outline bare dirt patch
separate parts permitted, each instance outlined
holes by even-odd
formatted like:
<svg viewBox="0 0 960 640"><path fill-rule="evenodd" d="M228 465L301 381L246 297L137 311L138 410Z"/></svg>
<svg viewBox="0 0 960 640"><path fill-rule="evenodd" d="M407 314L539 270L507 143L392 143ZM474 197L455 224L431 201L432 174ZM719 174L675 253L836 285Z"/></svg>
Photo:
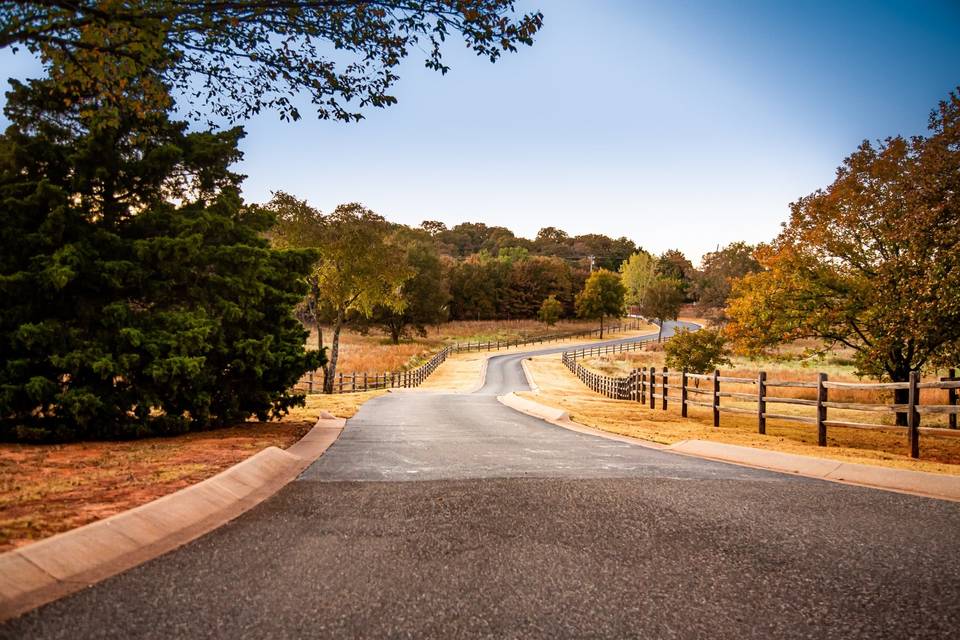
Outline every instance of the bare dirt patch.
<svg viewBox="0 0 960 640"><path fill-rule="evenodd" d="M53 445L0 444L0 551L4 551L117 514L206 479L270 446L287 448L301 438L315 424L321 410L325 410L339 417L351 417L362 403L383 392L308 397L306 407L296 409L281 422L250 422L227 428L172 437L129 441L88 442Z"/></svg>

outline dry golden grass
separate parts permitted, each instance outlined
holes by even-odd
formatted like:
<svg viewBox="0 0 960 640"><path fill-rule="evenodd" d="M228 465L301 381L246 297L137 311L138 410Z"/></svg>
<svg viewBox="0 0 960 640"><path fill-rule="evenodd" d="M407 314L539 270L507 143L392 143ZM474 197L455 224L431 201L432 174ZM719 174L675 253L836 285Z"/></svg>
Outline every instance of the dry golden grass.
<svg viewBox="0 0 960 640"><path fill-rule="evenodd" d="M733 358L733 365L722 369L721 376L756 379L760 370L767 372L769 396L815 400L815 389L772 387L778 381L816 382L819 372L826 373L832 382L872 382L855 376L853 365L839 364L829 357L824 360L753 360L742 358ZM664 365L664 354L661 349L612 354L581 360L585 367L607 376L627 376L633 369L654 367L661 372ZM863 390L829 389L829 401L869 404L893 404L893 392L888 390ZM829 418L854 422L894 425L895 415L890 413L829 409ZM794 405L770 404L767 409L773 413L814 417L814 408ZM947 404L947 390L920 389L920 401L924 404ZM756 385L723 382L720 391L751 394L756 394ZM923 427L947 427L947 415L930 414L922 417ZM724 406L752 409L756 408L756 401L738 401L725 398L722 402ZM932 375L924 381L933 381L938 378Z"/></svg>
<svg viewBox="0 0 960 640"><path fill-rule="evenodd" d="M442 347L442 342L435 340L420 339L413 341L402 341L397 345L392 344L389 337L376 333L364 335L351 331L343 331L341 335L337 368L339 372L369 372L400 371L423 362ZM317 348L315 328L307 342L308 348ZM329 330L324 330L325 344L329 347Z"/></svg>
<svg viewBox="0 0 960 640"><path fill-rule="evenodd" d="M768 419L767 435L757 434L757 423L754 417L722 414L720 428L712 428L712 413L708 408L689 407L689 418L683 419L675 402L666 412L659 408L651 410L648 405L626 400L611 400L589 390L562 365L558 356L536 357L528 363L541 392L520 394L542 403L569 411L572 419L586 425L612 432L666 444L691 439L711 440L752 447L861 463L948 474L960 475L960 438L921 434L921 460L908 458L906 435L903 430L866 430L835 428L828 429L828 447L818 447L816 429L811 425L803 425Z"/></svg>
<svg viewBox="0 0 960 640"><path fill-rule="evenodd" d="M400 344L394 345L387 334L375 329L364 335L348 329L341 332L337 370L346 374L354 372L382 373L392 371L402 371L420 365L447 344L472 342L505 341L557 333L593 330L599 326L593 321L561 321L552 327L535 320L502 320L498 321L456 321L429 328L427 336L401 340ZM317 332L313 327L307 340L308 348L315 349L317 345ZM329 327L324 327L325 343L328 347L331 333Z"/></svg>
<svg viewBox="0 0 960 640"><path fill-rule="evenodd" d="M461 392L469 392L480 385L485 362L491 354L483 352L453 354L433 372L419 388L428 391Z"/></svg>
<svg viewBox="0 0 960 640"><path fill-rule="evenodd" d="M280 422L250 422L227 428L172 437L118 442L100 442L45 445L0 444L0 552L122 512L206 479L270 446L286 448L301 438L315 423L322 410L344 418L350 418L362 403L384 391L329 396L315 395L307 397L307 406L295 409Z"/></svg>
<svg viewBox="0 0 960 640"><path fill-rule="evenodd" d="M299 418L316 421L323 410L339 418L348 418L353 417L361 405L368 400L387 393L386 389L373 391L327 395L325 394L311 394L306 397L306 406L292 410L287 419L295 419Z"/></svg>
<svg viewBox="0 0 960 640"><path fill-rule="evenodd" d="M535 344L490 351L458 353L448 357L419 388L432 391L468 392L480 385L485 361L492 356L514 353L525 353L546 347L585 344L599 340L599 338L591 340L580 338L551 342L543 345ZM638 330L615 334L625 338L645 334L657 328L652 325L643 325Z"/></svg>

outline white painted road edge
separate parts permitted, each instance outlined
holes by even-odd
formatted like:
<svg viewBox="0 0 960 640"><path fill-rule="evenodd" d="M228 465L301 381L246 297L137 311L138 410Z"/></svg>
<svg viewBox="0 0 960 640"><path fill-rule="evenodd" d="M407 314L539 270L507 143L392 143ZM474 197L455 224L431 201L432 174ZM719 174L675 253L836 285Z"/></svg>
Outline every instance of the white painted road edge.
<svg viewBox="0 0 960 640"><path fill-rule="evenodd" d="M0 621L11 618L129 569L191 541L228 522L272 495L319 457L339 437L346 421L324 413L314 427L300 440L286 450L271 446L208 479L130 510L0 555Z"/></svg>
<svg viewBox="0 0 960 640"><path fill-rule="evenodd" d="M577 423L570 419L569 413L511 393L497 397L501 403L523 413L542 419L557 426L579 432L655 449L762 469L831 481L951 501L960 501L960 477L933 473L868 465L702 440L688 440L666 445L605 431ZM538 394L539 390L524 360L522 366L529 385Z"/></svg>

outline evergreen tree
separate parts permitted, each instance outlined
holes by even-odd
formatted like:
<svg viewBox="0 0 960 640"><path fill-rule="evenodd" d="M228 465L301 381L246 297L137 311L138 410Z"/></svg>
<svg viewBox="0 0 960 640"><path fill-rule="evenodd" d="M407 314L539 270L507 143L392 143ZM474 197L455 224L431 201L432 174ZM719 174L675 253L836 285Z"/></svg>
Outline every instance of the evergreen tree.
<svg viewBox="0 0 960 640"><path fill-rule="evenodd" d="M0 138L0 291L4 303L0 315L0 438L9 439L115 438L174 433L244 420L253 414L262 419L280 415L303 399L288 392L302 373L317 364L304 350L305 333L290 311L303 295L302 279L314 259L310 252L272 251L262 236L273 220L268 213L243 206L239 193L241 177L228 169L240 156L237 146L242 130L189 133L184 123L171 121L165 111L144 109L137 99L145 84L157 87L156 77L130 78L124 100L45 80L13 84L5 111L12 124Z"/></svg>

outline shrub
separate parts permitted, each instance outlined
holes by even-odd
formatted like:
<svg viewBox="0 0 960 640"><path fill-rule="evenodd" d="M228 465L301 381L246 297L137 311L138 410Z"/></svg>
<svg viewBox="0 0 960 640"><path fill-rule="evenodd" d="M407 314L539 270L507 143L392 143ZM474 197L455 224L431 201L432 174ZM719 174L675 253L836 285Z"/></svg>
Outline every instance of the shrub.
<svg viewBox="0 0 960 640"><path fill-rule="evenodd" d="M719 331L712 329L702 329L695 332L687 330L681 331L669 339L663 347L666 354L666 364L669 368L699 374L705 374L717 369L720 365L732 365L724 336Z"/></svg>

